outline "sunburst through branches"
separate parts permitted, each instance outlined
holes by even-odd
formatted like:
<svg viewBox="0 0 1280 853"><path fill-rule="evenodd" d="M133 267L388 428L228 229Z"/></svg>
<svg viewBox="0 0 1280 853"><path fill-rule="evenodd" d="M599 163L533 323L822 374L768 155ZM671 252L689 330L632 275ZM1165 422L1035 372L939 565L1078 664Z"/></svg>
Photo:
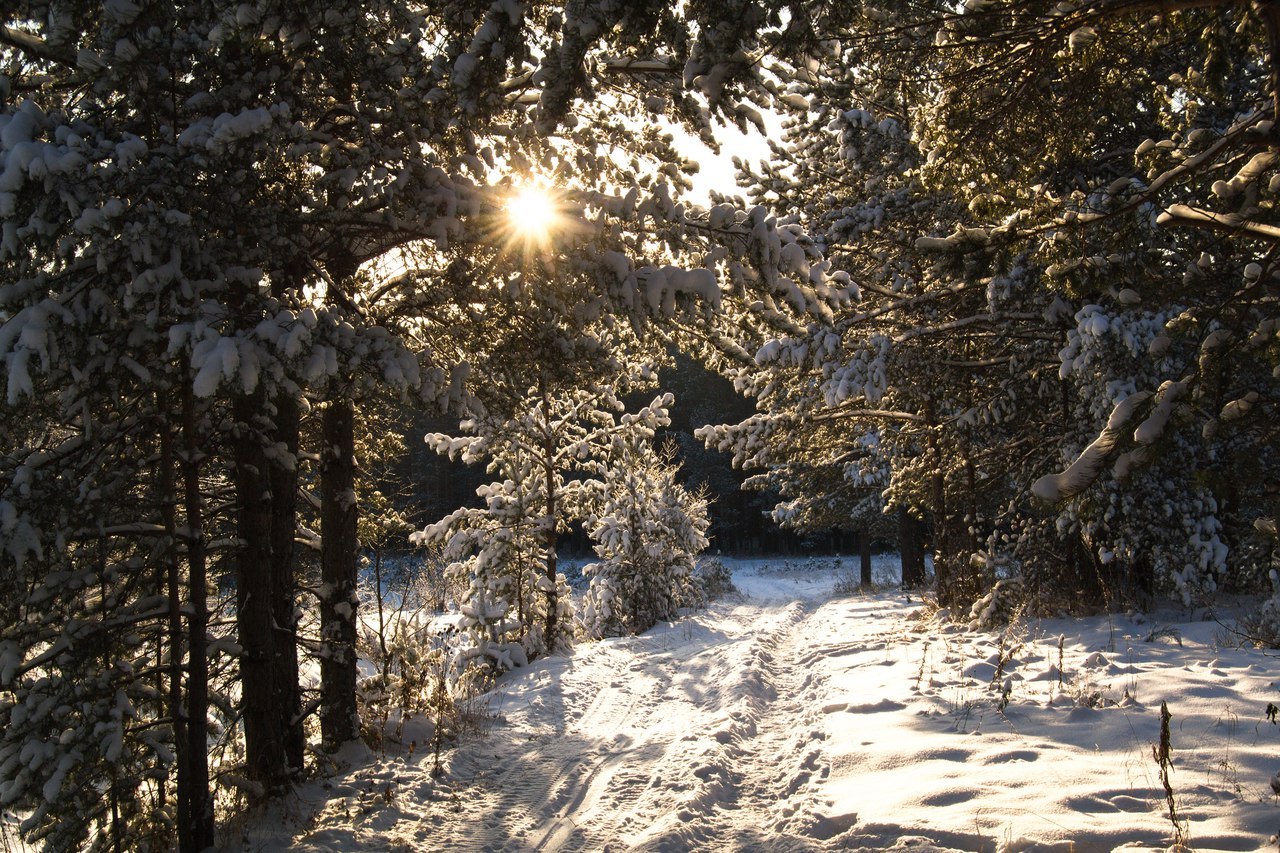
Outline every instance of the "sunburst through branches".
<svg viewBox="0 0 1280 853"><path fill-rule="evenodd" d="M510 246L528 253L540 253L548 247L555 235L563 226L563 218L555 192L543 184L527 183L514 188L506 202L504 210L506 241Z"/></svg>

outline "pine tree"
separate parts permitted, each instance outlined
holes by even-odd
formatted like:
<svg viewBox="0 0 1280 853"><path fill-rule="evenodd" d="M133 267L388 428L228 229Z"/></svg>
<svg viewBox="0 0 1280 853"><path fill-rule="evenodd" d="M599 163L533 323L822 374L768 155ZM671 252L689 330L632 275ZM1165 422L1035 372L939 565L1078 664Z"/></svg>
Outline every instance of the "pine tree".
<svg viewBox="0 0 1280 853"><path fill-rule="evenodd" d="M1080 498L1061 512L1056 526L1071 532L1104 575L1140 592L1163 588L1187 600L1216 587L1228 567L1220 510L1240 497L1188 475L1238 457L1226 447L1261 435L1238 417L1273 396L1272 358L1263 353L1273 311L1254 298L1266 266L1249 267L1266 244L1268 162L1253 125L1275 111L1273 10L1233 4L1177 9L1156 16L1129 4L1081 3L1061 12L992 3L958 16L936 15L918 36L942 78L957 82L920 106L916 127L930 158L921 171L927 185L947 188L983 221L977 236L1006 251L1023 249L1062 319L1070 318L1059 364L1064 404L1050 427L1070 465L1033 481L1035 495L1054 502ZM1043 536L1043 526L1033 536L1012 536L1016 550ZM1010 159L1008 146L1024 147L1036 156ZM1144 513L1158 507L1174 531Z"/></svg>
<svg viewBox="0 0 1280 853"><path fill-rule="evenodd" d="M1268 243L1270 147L1257 125L1274 112L1272 9L1236 4L1179 5L1153 17L1147 5L1100 2L1055 4L922 2L815 8L797 18L771 69L786 88L791 130L772 163L743 174L755 199L791 209L859 284L858 298L833 323L758 341L757 359L766 371L739 379L760 400L765 414L712 437L772 467L774 479L800 478L796 438L822 418L844 425L851 441L821 444L834 467L870 438L887 474L885 502L925 516L931 527L940 598L963 606L999 573L1022 572L1036 590L1076 589L1099 598L1118 589L1142 596L1160 587L1188 599L1217 585L1228 567L1226 542L1250 537L1244 525L1225 531L1220 511L1252 501L1225 484L1244 441L1270 463L1269 429L1248 423L1274 392L1272 313L1261 297L1267 266L1255 253ZM1175 531L1155 522L1147 508L1174 520ZM1050 517L1026 492L1057 504ZM1257 576L1256 567L1236 565L1235 577Z"/></svg>
<svg viewBox="0 0 1280 853"><path fill-rule="evenodd" d="M673 447L656 450L649 429L613 439L608 456L600 464L593 509L587 523L599 561L583 568L590 581L579 620L588 636L599 637L642 633L660 621L674 619L681 608L700 604L693 577L696 556L707 546L707 504L704 496L689 493L678 481ZM650 405L650 411L659 412L672 401L669 394Z"/></svg>
<svg viewBox="0 0 1280 853"><path fill-rule="evenodd" d="M565 580L557 565L557 540L571 522L585 520L599 484L600 469L615 443L639 432L649 434L666 416L663 406L647 406L634 415L617 415L624 407L610 386L552 391L544 384L539 392L523 397L509 414L477 416L463 424L475 437L428 436L439 453L460 454L467 461L486 460L489 472L503 478L479 490L485 506L479 509L460 509L423 531L418 540L444 542L449 574L467 590L460 605L471 641L463 656L487 656L502 669L569 646L572 639L572 608Z"/></svg>

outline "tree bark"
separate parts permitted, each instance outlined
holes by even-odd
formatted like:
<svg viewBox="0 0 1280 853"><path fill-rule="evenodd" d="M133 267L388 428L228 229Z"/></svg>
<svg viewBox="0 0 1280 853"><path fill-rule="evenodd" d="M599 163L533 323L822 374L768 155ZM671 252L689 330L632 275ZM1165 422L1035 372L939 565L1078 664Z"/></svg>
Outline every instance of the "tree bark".
<svg viewBox="0 0 1280 853"><path fill-rule="evenodd" d="M321 728L324 747L331 752L358 735L358 713L356 705L357 668L355 655L357 594L357 508L355 490L354 436L354 406L350 400L332 398L324 409L322 417L321 486L321 521L322 533L320 610L322 646L321 665Z"/></svg>
<svg viewBox="0 0 1280 853"><path fill-rule="evenodd" d="M302 721L299 681L294 540L297 527L297 516L299 427L300 409L297 400L286 391L280 391L275 400L275 440L288 454L287 458L277 460L270 466L272 585L271 600L276 643L275 668L276 706L284 739L285 756L291 774L300 771L304 763L305 737Z"/></svg>
<svg viewBox="0 0 1280 853"><path fill-rule="evenodd" d="M190 824L186 846L180 845L182 853L202 851L215 844L215 818L209 778L207 713L209 702L207 636L208 613L207 596L207 554L203 526L204 511L199 479L202 454L196 419L193 393L189 383L183 390L182 421L184 444L181 465L188 565L188 618L187 629L188 665L185 760L190 779L184 795L181 786L179 792L180 814L184 806Z"/></svg>
<svg viewBox="0 0 1280 853"><path fill-rule="evenodd" d="M176 510L179 499L176 492L176 455L170 421L165 417L160 430L159 492L162 505L162 517L168 543L165 565L166 571L165 584L168 601L168 710L174 735L176 788L176 826L178 849L184 852L191 849L192 823L189 812L190 770L186 719L187 712L183 702L183 660L185 644L181 616L183 600L180 579ZM157 393L157 404L164 405Z"/></svg>
<svg viewBox="0 0 1280 853"><path fill-rule="evenodd" d="M1280 3L1275 0L1255 0L1254 7L1264 20L1268 36L1268 55L1273 115L1273 120L1280 121Z"/></svg>
<svg viewBox="0 0 1280 853"><path fill-rule="evenodd" d="M235 397L234 476L238 508L238 531L241 543L236 562L237 615L242 693L241 712L245 738L247 775L271 793L281 790L287 779L283 732L277 707L276 666L276 634L273 623L272 595L274 590L271 550L271 498L267 473L270 466L256 422L263 408L264 394L260 392Z"/></svg>
<svg viewBox="0 0 1280 853"><path fill-rule="evenodd" d="M557 497L555 474L555 442L551 430L552 411L549 396L540 377L542 397L543 420L547 431L544 442L542 463L545 477L545 515L543 533L543 545L546 556L545 576L548 582L545 590L546 606L544 641L548 653L554 652L556 646L555 635L558 628L558 588L557 581L558 563L556 547L557 537Z"/></svg>
<svg viewBox="0 0 1280 853"><path fill-rule="evenodd" d="M929 508L932 519L932 539L934 558L935 587L938 602L946 607L954 604L959 595L956 567L956 543L953 536L954 517L948 500L947 485L940 436L941 427L937 422L933 400L929 399L925 401L923 416L927 427L926 444L931 461Z"/></svg>
<svg viewBox="0 0 1280 853"><path fill-rule="evenodd" d="M903 588L916 588L924 585L926 578L923 541L923 523L912 516L905 507L899 507L899 541Z"/></svg>
<svg viewBox="0 0 1280 853"><path fill-rule="evenodd" d="M558 628L558 589L556 581L558 569L558 557L556 547L556 527L557 499L554 467L548 463L545 467L547 516L544 522L543 543L545 554L545 577L547 584L545 591L546 607L544 641L548 653L554 652L556 646L555 635Z"/></svg>
<svg viewBox="0 0 1280 853"><path fill-rule="evenodd" d="M865 587L869 587L873 584L872 572L871 533L865 530L858 533L860 562L860 583Z"/></svg>

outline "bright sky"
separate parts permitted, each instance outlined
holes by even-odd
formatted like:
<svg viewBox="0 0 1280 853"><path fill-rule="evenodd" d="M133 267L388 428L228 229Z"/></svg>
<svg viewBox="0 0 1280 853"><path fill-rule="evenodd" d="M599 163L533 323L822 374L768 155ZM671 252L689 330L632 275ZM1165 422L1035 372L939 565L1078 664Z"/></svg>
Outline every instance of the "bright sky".
<svg viewBox="0 0 1280 853"><path fill-rule="evenodd" d="M735 156L753 162L769 157L769 150L765 137L754 131L750 134L744 134L735 127L724 127L717 130L717 136L721 141L721 154L715 155L698 139L671 125L675 148L684 156L700 164L700 171L692 177L693 185L692 199L699 202L707 202L711 189L731 196L742 193L736 184L732 158ZM777 137L780 133L778 116L766 115L765 120L771 134Z"/></svg>

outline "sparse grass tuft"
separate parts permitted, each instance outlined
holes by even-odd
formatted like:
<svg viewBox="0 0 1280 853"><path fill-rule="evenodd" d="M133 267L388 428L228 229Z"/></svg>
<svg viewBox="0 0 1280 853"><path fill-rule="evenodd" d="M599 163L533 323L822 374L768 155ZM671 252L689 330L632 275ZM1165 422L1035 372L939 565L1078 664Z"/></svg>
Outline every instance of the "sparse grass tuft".
<svg viewBox="0 0 1280 853"><path fill-rule="evenodd" d="M1179 816L1175 795L1170 778L1173 765L1170 729L1171 714L1168 709L1166 702L1161 702L1160 741L1152 746L1152 755L1158 766L1160 779L1165 793L1167 816L1174 828L1174 848L1183 848L1187 839L1186 830L1186 821Z"/></svg>

